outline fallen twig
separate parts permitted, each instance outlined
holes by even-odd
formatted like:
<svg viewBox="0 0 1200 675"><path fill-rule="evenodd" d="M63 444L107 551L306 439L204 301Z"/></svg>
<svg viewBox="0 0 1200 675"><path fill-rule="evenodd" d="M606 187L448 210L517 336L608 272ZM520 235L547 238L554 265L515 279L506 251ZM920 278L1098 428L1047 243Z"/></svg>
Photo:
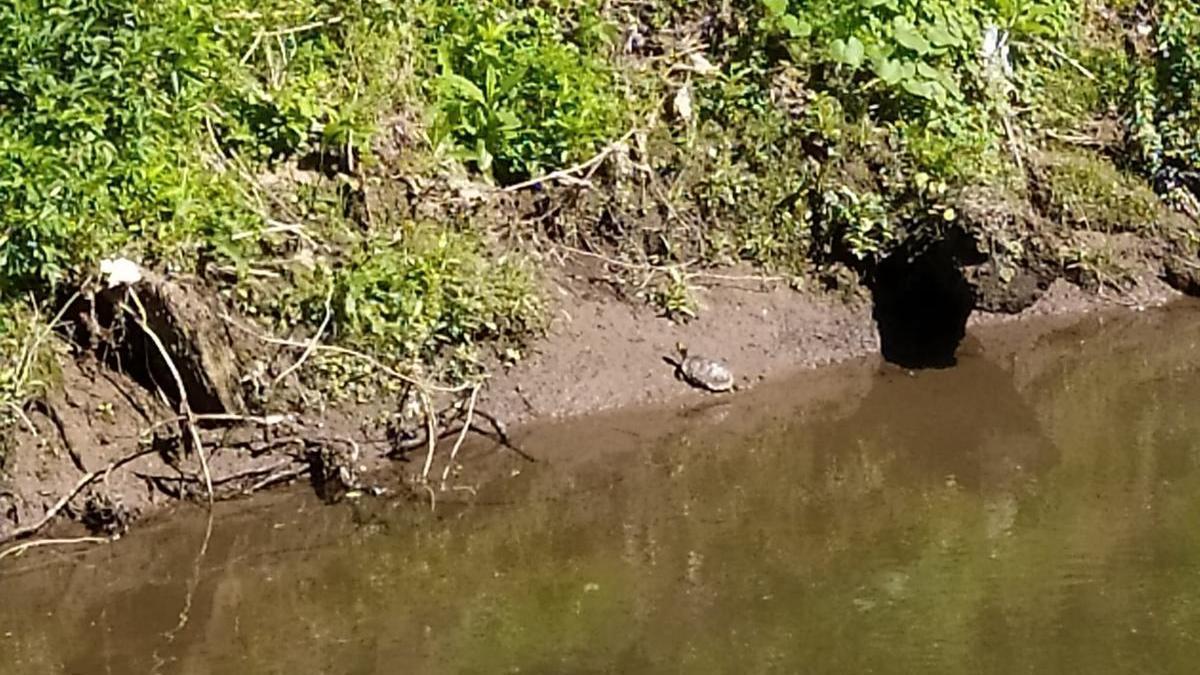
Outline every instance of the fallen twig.
<svg viewBox="0 0 1200 675"><path fill-rule="evenodd" d="M427 454L422 473L422 481L427 481L429 472L430 472L437 443L437 434L435 416L431 401L425 392L419 392L424 412L427 429Z"/></svg>
<svg viewBox="0 0 1200 675"><path fill-rule="evenodd" d="M241 491L241 495L247 495L274 484L294 479L304 475L310 471L310 467L306 466L276 473L269 476Z"/></svg>
<svg viewBox="0 0 1200 675"><path fill-rule="evenodd" d="M265 427L272 427L293 420L292 415L278 414L262 416L218 413L210 414L198 414L194 413L191 418L197 422L220 422L253 424ZM187 421L187 417L182 415L172 417L157 421L141 431L138 436L143 439L149 438L152 433L163 427Z"/></svg>
<svg viewBox="0 0 1200 675"><path fill-rule="evenodd" d="M13 411L15 415L24 425L29 433L35 438L39 436L37 429L28 416L21 407L15 403L10 401L5 404Z"/></svg>
<svg viewBox="0 0 1200 675"><path fill-rule="evenodd" d="M563 169L554 171L539 177L502 188L504 192L515 192L544 183L571 178L577 173L588 170L602 162L614 151L635 135L636 129L628 132L618 140L611 143L591 158L579 164Z"/></svg>
<svg viewBox="0 0 1200 675"><path fill-rule="evenodd" d="M210 507L214 501L211 473L203 443L199 433L196 417L189 404L185 385L178 369L165 345L157 334L149 326L146 310L134 290L130 287L129 296L136 306L138 313L133 317L138 326L155 345L174 379L178 394L180 411L183 416L203 473Z"/></svg>
<svg viewBox="0 0 1200 675"><path fill-rule="evenodd" d="M117 538L97 537L79 537L77 538L53 539L42 539L30 541L15 545L0 552L0 560L13 556L18 556L31 549L50 546L63 546L85 544L95 544L110 543Z"/></svg>
<svg viewBox="0 0 1200 675"><path fill-rule="evenodd" d="M463 443L471 427L480 387L476 386L472 391L470 396L466 413L466 418L462 428L453 446L449 457L443 471L441 481L441 487L444 491L447 479Z"/></svg>
<svg viewBox="0 0 1200 675"><path fill-rule="evenodd" d="M294 460L290 458L266 467L248 469L225 476L213 478L212 483L214 487L219 487L236 481L259 477L265 474L269 474L292 464ZM135 476L142 479L165 482L172 481L194 483L203 483L203 477L198 477L191 475L182 474L178 476L173 476L158 474L144 474L136 471Z"/></svg>
<svg viewBox="0 0 1200 675"><path fill-rule="evenodd" d="M420 390L443 393L461 393L470 389L472 385L465 384L453 387L446 387L423 382L411 376L403 374L378 360L362 352L344 347L318 344L314 351L347 356L358 359L378 369L389 376L408 384ZM220 316L228 324L258 339L264 343L303 349L308 348L309 343L273 337L261 334L254 330L243 325L231 316L224 313Z"/></svg>
<svg viewBox="0 0 1200 675"><path fill-rule="evenodd" d="M305 348L298 360L286 369L275 378L273 384L277 385L289 375L298 370L317 348L323 335L328 327L332 317L332 306L331 306L334 289L333 283L331 284L324 303L324 316L321 324L309 343Z"/></svg>
<svg viewBox="0 0 1200 675"><path fill-rule="evenodd" d="M1077 60L1068 55L1056 46L1047 41L1041 41L1040 44L1054 55L1066 62L1081 74L1091 81L1097 81L1097 77Z"/></svg>
<svg viewBox="0 0 1200 675"><path fill-rule="evenodd" d="M31 525L19 528L6 536L0 538L0 544L26 538L38 532L50 522L68 505L70 501L96 480L107 475L112 471L124 465L148 455L157 452L151 449L146 449L126 456L110 463L103 468L89 472L79 479L73 488L65 494L46 511L40 519Z"/></svg>

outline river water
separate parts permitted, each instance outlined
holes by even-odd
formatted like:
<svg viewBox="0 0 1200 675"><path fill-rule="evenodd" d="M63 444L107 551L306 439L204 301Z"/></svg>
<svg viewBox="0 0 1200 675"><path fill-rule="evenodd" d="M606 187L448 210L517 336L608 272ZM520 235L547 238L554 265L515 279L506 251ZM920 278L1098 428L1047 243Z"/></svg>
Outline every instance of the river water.
<svg viewBox="0 0 1200 675"><path fill-rule="evenodd" d="M1066 323L1038 332L1019 325L989 329L972 338L955 368L911 373L870 361L805 374L701 407L616 414L531 431L522 440L525 450L544 460L533 465L488 455L478 460L494 477L478 489L441 491L436 510L387 497L324 508L299 490L221 507L206 543L205 514L190 511L138 530L119 543L78 554L55 552L0 565L0 673L1196 673L1200 658L1200 308L1186 307Z"/></svg>

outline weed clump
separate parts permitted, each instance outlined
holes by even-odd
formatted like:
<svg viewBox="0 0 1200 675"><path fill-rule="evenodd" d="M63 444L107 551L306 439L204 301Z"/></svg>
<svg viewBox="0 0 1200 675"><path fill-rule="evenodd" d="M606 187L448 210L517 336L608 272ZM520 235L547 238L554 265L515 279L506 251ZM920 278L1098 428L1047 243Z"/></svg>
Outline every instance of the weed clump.
<svg viewBox="0 0 1200 675"><path fill-rule="evenodd" d="M515 339L539 327L540 308L533 291L531 270L515 258L490 259L478 235L426 225L408 224L387 237L373 237L323 273L327 278L300 286L303 292L295 301L306 323L316 323L324 310L320 290L325 282L332 286L331 305L337 338L399 362L428 361L443 355L447 349L475 346L488 341Z"/></svg>
<svg viewBox="0 0 1200 675"><path fill-rule="evenodd" d="M517 3L509 0L426 2L425 17L430 67L435 73L427 88L435 111L432 133L435 142L448 142L454 147L456 156L506 184L584 159L617 134L622 118L622 98L614 92L617 82L605 57L613 27L600 13L600 4L591 0L575 3Z"/></svg>
<svg viewBox="0 0 1200 675"><path fill-rule="evenodd" d="M1135 158L1161 191L1168 193L1186 189L1194 203L1200 192L1200 122L1200 55L1195 48L1200 39L1200 7L1188 0L1168 0L1157 7L1157 21L1143 16L1141 25L1148 29L1143 40L1135 45L1139 58L1133 78L1132 102L1127 117Z"/></svg>
<svg viewBox="0 0 1200 675"><path fill-rule="evenodd" d="M1140 232L1156 226L1160 218L1160 202L1150 187L1135 178L1122 173L1109 161L1097 154L1066 151L1047 154L1041 161L1040 193L1044 208L1052 218L1066 224L1107 233Z"/></svg>

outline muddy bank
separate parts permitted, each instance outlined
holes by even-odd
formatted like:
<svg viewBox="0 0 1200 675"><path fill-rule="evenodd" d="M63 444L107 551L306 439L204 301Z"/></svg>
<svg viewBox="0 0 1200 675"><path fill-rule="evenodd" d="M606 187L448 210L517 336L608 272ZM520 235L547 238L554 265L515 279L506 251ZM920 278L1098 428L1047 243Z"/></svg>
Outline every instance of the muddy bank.
<svg viewBox="0 0 1200 675"><path fill-rule="evenodd" d="M230 499L301 480L323 497L335 502L349 491L388 492L426 500L427 490L413 487L425 468L426 438L417 435L397 433L396 396L336 405L308 404L301 386L270 409L247 412L233 393L198 400L196 434L181 418L178 398L161 386L163 363L153 363L153 349L124 353L125 362L88 355L62 362L62 385L28 411L23 425L10 437L0 492L0 540L54 534L121 535L133 522L178 502L202 502L206 497L206 477L194 448L203 447L216 497ZM550 420L622 408L704 406L720 400L687 388L664 360L682 342L692 352L726 360L744 391L806 370L863 357L880 359L880 314L865 293L850 298L817 292L799 292L740 270L719 275L696 286L701 311L693 321L679 322L659 316L650 306L619 297L595 267L580 265L552 271L548 282L554 318L546 335L533 343L527 357L513 367L498 368L468 413L462 403L448 409L430 476L484 480L492 456L527 463L511 440L518 430ZM1053 284L1030 306L1013 315L973 312L968 322L972 333L1001 324L1021 325L1019 343L1098 311L1123 313L1168 302L1179 294L1149 277L1137 289L1118 298L1094 294L1060 281ZM274 372L285 371L308 351L306 341L269 341L236 321L220 330L231 354L216 354L211 343L196 358L221 361L224 382L206 384L206 390L224 392L263 379L246 366L272 361ZM444 459L458 439L470 440L464 459L450 464ZM959 349L977 348L970 336ZM219 309L203 314L211 325ZM145 359L137 368L127 361Z"/></svg>
<svg viewBox="0 0 1200 675"><path fill-rule="evenodd" d="M672 400L684 404L706 400L708 395L693 391L677 380L662 358L674 354L677 342L683 342L691 352L722 359L730 365L743 389L768 379L785 378L795 372L880 354L880 331L870 298L793 291L782 285L749 281L710 283L698 290L703 308L696 319L682 323L665 319L647 306L617 301L606 289L578 276L561 278L553 287L559 305L548 336L536 343L527 360L494 375L484 398L508 419L520 423ZM1178 300L1183 296L1159 280L1147 276L1138 287L1121 294L1089 292L1059 279L1027 307L1016 313L973 311L965 323L971 330L1007 323L1030 324L1031 335L1095 312L1139 311Z"/></svg>

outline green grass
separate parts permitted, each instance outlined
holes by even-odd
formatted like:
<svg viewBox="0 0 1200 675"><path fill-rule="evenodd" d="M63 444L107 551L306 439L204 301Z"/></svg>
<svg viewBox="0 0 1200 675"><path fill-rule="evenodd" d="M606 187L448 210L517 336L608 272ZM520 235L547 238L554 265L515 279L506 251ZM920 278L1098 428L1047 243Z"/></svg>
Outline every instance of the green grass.
<svg viewBox="0 0 1200 675"><path fill-rule="evenodd" d="M1143 182L1121 172L1105 158L1092 153L1061 152L1050 153L1042 161L1045 208L1064 223L1086 229L1110 233L1146 231L1159 223L1161 204L1153 191Z"/></svg>
<svg viewBox="0 0 1200 675"><path fill-rule="evenodd" d="M38 315L34 308L19 302L0 303L0 363L5 364L0 369L0 430L19 417L20 407L27 399L40 393L52 382L53 370L51 337L48 333L47 318ZM4 465L3 451L0 443L0 470Z"/></svg>

